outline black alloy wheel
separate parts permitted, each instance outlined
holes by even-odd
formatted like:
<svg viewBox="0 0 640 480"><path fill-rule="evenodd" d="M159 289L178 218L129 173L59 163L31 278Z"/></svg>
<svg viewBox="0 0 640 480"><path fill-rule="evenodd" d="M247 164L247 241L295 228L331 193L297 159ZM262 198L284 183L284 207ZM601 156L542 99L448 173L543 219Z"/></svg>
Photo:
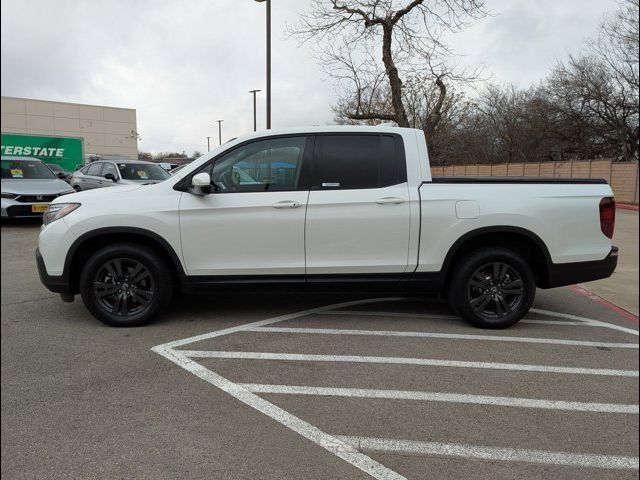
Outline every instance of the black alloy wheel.
<svg viewBox="0 0 640 480"><path fill-rule="evenodd" d="M155 287L153 279L146 267L139 261L129 258L117 258L106 261L97 272L93 283L94 293L100 305L107 311L115 315L127 316L141 313L151 305L155 292Z"/></svg>
<svg viewBox="0 0 640 480"><path fill-rule="evenodd" d="M90 255L81 272L79 282L80 292L85 306L97 318L110 326L127 327L144 325L169 305L173 292L174 281L167 262L160 252L148 246L134 243L116 243L103 248Z"/></svg>
<svg viewBox="0 0 640 480"><path fill-rule="evenodd" d="M484 265L474 271L468 282L467 293L470 304L477 315L491 319L502 318L514 312L522 302L524 297L524 290L522 278L518 271L512 266L502 262L492 262Z"/></svg>
<svg viewBox="0 0 640 480"><path fill-rule="evenodd" d="M511 326L525 316L531 307L535 297L536 284L534 272L525 257L516 251L501 247L484 247L471 252L457 261L452 268L452 276L448 288L448 298L453 308L465 319L476 327L497 329Z"/></svg>

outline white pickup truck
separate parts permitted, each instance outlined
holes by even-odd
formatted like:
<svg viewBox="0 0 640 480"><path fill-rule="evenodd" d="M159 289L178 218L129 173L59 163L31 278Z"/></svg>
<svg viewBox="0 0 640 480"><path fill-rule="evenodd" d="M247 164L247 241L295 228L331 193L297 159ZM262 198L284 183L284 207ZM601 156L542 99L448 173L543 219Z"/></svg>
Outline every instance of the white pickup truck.
<svg viewBox="0 0 640 480"><path fill-rule="evenodd" d="M36 257L41 282L69 302L79 293L90 312L105 323L118 326L142 325L167 306L175 287L187 291L236 287L248 293L259 287L275 286L284 294L296 287L307 289L332 287L398 290L412 294L441 293L463 317L478 327L504 328L520 320L531 307L536 290L609 277L617 264L617 248L611 245L616 207L610 188L604 180L571 180L552 178L432 178L424 136L420 130L383 127L326 127L266 131L238 138L201 157L169 179L153 185L130 185L73 194L54 200L45 214Z"/></svg>

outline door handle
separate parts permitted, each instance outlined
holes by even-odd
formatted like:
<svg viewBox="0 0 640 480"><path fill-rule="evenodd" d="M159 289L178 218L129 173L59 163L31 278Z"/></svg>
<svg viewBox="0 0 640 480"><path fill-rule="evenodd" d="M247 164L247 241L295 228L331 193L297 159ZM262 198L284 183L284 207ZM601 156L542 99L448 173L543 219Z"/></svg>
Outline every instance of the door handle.
<svg viewBox="0 0 640 480"><path fill-rule="evenodd" d="M381 205L388 204L400 204L405 202L405 199L397 197L384 197L376 200L376 203Z"/></svg>
<svg viewBox="0 0 640 480"><path fill-rule="evenodd" d="M281 201L271 205L274 208L280 209L289 208L297 208L301 206L302 204L298 202L288 200L284 201Z"/></svg>

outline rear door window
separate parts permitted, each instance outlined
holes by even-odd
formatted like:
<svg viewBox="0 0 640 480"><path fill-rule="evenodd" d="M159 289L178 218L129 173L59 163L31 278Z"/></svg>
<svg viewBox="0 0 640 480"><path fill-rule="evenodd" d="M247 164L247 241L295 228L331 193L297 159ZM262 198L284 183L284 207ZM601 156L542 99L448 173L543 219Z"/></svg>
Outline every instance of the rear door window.
<svg viewBox="0 0 640 480"><path fill-rule="evenodd" d="M317 135L313 165L312 184L312 189L368 189L385 187L406 182L406 167L401 140L394 135L364 134L360 135Z"/></svg>

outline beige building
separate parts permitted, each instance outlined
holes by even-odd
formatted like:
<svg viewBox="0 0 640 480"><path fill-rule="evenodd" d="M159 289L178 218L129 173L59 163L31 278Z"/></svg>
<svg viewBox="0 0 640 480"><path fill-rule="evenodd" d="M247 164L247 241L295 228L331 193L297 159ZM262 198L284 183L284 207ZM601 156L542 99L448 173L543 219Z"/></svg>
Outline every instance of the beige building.
<svg viewBox="0 0 640 480"><path fill-rule="evenodd" d="M91 155L137 158L138 150L137 142L138 138L135 109L70 103L1 96L1 133L6 134L24 134L55 137L72 137L82 139L85 159Z"/></svg>

